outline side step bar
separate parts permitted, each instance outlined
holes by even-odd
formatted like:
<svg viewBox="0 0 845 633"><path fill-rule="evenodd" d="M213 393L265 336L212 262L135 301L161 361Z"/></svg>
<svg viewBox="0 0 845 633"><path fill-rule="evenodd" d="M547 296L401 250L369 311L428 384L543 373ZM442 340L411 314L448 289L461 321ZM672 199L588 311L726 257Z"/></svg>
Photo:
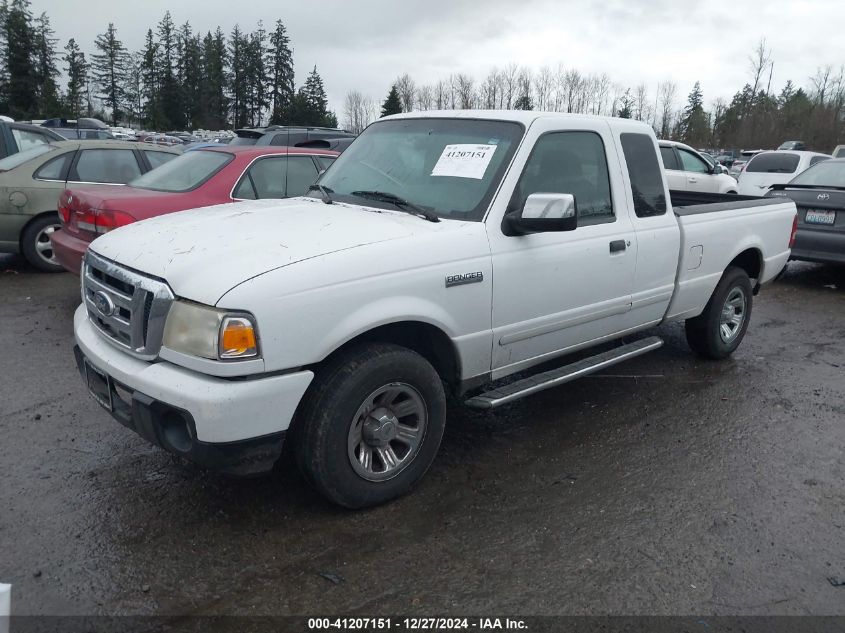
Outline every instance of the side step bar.
<svg viewBox="0 0 845 633"><path fill-rule="evenodd" d="M574 363L540 373L517 381L468 399L464 404L474 408L491 409L550 388L555 387L657 349L663 345L663 340L658 337L649 337L581 360Z"/></svg>

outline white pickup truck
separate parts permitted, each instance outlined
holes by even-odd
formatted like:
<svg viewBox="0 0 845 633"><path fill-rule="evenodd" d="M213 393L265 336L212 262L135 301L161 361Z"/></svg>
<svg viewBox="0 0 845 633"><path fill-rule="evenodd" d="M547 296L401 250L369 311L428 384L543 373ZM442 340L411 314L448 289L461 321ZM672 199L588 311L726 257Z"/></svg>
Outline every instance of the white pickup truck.
<svg viewBox="0 0 845 633"><path fill-rule="evenodd" d="M322 176L309 197L237 203L167 215L121 228L92 242L81 273L82 303L74 317L77 363L91 394L120 422L166 450L204 465L242 475L271 469L287 442L309 481L330 500L347 507L373 506L406 492L421 479L435 458L447 420L446 392L477 408L499 406L660 347L661 339L636 334L665 322L684 321L689 346L705 357L720 359L736 350L750 322L753 295L784 268L795 231L796 207L790 200L684 193L670 199L654 134L647 125L626 120L529 112L454 111L392 116L372 124ZM568 361L565 356L600 344L603 351ZM548 371L549 361L558 357L561 365ZM543 362L542 373L527 372Z"/></svg>

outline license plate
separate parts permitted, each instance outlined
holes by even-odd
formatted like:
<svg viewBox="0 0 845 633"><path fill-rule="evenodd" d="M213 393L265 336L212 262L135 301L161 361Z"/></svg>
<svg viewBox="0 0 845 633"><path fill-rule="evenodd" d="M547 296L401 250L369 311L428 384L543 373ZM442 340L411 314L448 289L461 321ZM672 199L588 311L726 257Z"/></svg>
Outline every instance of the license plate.
<svg viewBox="0 0 845 633"><path fill-rule="evenodd" d="M808 210L805 217L805 222L809 224L834 225L835 221L836 211Z"/></svg>
<svg viewBox="0 0 845 633"><path fill-rule="evenodd" d="M86 358L84 362L86 382L88 387L89 392L93 398L109 411L113 411L113 407L112 392L109 378L107 374L99 370L89 363Z"/></svg>

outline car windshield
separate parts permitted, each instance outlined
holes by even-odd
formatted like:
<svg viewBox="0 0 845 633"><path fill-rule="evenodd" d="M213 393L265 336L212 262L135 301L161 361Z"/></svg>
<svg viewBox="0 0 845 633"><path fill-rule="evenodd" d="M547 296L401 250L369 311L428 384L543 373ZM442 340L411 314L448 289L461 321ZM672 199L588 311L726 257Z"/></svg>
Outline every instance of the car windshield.
<svg viewBox="0 0 845 633"><path fill-rule="evenodd" d="M47 144L38 144L24 151L12 155L0 160L0 171L9 171L37 157L55 149L55 148Z"/></svg>
<svg viewBox="0 0 845 633"><path fill-rule="evenodd" d="M491 120L435 118L409 119L380 121L367 128L320 179L319 184L330 190L332 199L383 208L396 208L384 197L378 199L373 194L377 192L401 199L445 218L475 221L481 220L524 132L521 123Z"/></svg>
<svg viewBox="0 0 845 633"><path fill-rule="evenodd" d="M171 160L130 182L130 186L137 188L167 192L183 192L192 190L204 183L235 157L231 153L215 151L194 150Z"/></svg>
<svg viewBox="0 0 845 633"><path fill-rule="evenodd" d="M806 170L791 180L789 184L806 186L835 187L845 187L845 161L824 161Z"/></svg>

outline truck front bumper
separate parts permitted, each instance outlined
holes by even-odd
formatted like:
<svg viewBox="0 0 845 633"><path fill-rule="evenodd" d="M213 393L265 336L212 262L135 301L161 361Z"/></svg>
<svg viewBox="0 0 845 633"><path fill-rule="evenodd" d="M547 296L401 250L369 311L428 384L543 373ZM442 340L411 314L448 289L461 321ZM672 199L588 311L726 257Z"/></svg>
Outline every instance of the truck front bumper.
<svg viewBox="0 0 845 633"><path fill-rule="evenodd" d="M313 378L313 372L305 371L247 379L225 379L207 376L166 362L148 362L137 359L120 350L104 339L91 323L84 307L80 306L74 317L74 328L77 345L74 350L77 364L83 379L94 397L118 421L154 444L206 467L239 475L251 475L270 470L280 455L284 437L299 403Z"/></svg>

